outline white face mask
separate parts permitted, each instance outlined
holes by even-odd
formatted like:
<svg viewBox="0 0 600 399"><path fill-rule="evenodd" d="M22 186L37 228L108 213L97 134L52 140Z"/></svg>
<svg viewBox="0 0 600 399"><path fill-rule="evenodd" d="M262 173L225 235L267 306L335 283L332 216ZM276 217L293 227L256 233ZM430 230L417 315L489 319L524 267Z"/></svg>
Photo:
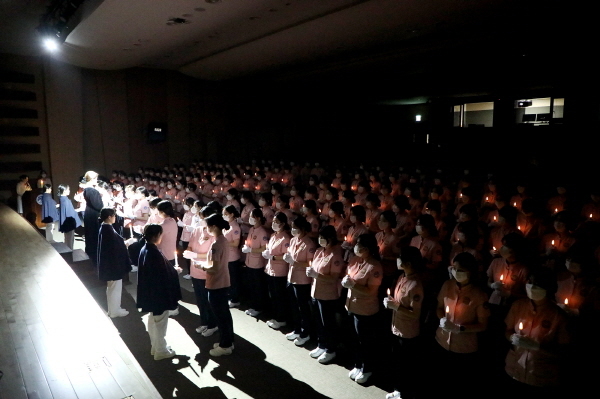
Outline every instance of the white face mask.
<svg viewBox="0 0 600 399"><path fill-rule="evenodd" d="M260 199L262 200L258 200L260 201L258 202L259 206L264 207L266 205L266 201L264 199Z"/></svg>
<svg viewBox="0 0 600 399"><path fill-rule="evenodd" d="M378 228L381 230L385 230L388 226L388 222L378 222Z"/></svg>
<svg viewBox="0 0 600 399"><path fill-rule="evenodd" d="M139 178L135 178L135 181L138 182L142 179Z"/></svg>
<svg viewBox="0 0 600 399"><path fill-rule="evenodd" d="M452 269L452 274L456 281L460 283L466 282L468 279L468 272L460 271L455 270L457 269Z"/></svg>
<svg viewBox="0 0 600 399"><path fill-rule="evenodd" d="M246 199L245 198L241 198L240 202L243 204L246 204Z"/></svg>
<svg viewBox="0 0 600 399"><path fill-rule="evenodd" d="M358 246L359 245L355 245L353 251L354 249L354 254L358 256L360 256L361 252L361 251Z"/></svg>
<svg viewBox="0 0 600 399"><path fill-rule="evenodd" d="M182 188L182 185L178 185L175 187L179 190L183 189Z"/></svg>
<svg viewBox="0 0 600 399"><path fill-rule="evenodd" d="M423 231L423 227L418 225L415 227L416 231L417 234L421 235Z"/></svg>
<svg viewBox="0 0 600 399"><path fill-rule="evenodd" d="M321 247L326 247L327 245L327 240L321 237L319 237L318 242Z"/></svg>
<svg viewBox="0 0 600 399"><path fill-rule="evenodd" d="M193 178L194 183L195 182L198 182L200 180L197 178Z"/></svg>
<svg viewBox="0 0 600 399"><path fill-rule="evenodd" d="M164 183L160 183L160 187L165 187L165 184Z"/></svg>
<svg viewBox="0 0 600 399"><path fill-rule="evenodd" d="M296 228L292 228L291 231L292 236L297 237L300 235L300 230Z"/></svg>
<svg viewBox="0 0 600 399"><path fill-rule="evenodd" d="M272 224L272 230L276 232L280 231L281 229L281 225L278 224L274 222Z"/></svg>
<svg viewBox="0 0 600 399"><path fill-rule="evenodd" d="M276 205L276 209L280 209L279 210L283 208L283 206L281 202L277 202Z"/></svg>
<svg viewBox="0 0 600 399"><path fill-rule="evenodd" d="M334 216L335 218L335 212L332 210L331 209L328 213L329 217L333 218Z"/></svg>
<svg viewBox="0 0 600 399"><path fill-rule="evenodd" d="M198 210L195 206L190 209L190 210L192 214L197 214L198 212ZM185 209L185 206L184 207Z"/></svg>
<svg viewBox="0 0 600 399"><path fill-rule="evenodd" d="M233 198L233 196L228 194L227 197L226 195L227 200L232 200Z"/></svg>
<svg viewBox="0 0 600 399"><path fill-rule="evenodd" d="M547 294L546 290L540 287L536 286L532 284L526 284L526 293L529 299L536 301L538 301L544 299L547 295Z"/></svg>
<svg viewBox="0 0 600 399"><path fill-rule="evenodd" d="M356 190L360 193L363 193L364 191L364 187L358 187L358 190Z"/></svg>
<svg viewBox="0 0 600 399"><path fill-rule="evenodd" d="M298 193L294 190L291 190L290 193L291 196L294 196Z"/></svg>
<svg viewBox="0 0 600 399"><path fill-rule="evenodd" d="M330 194L326 194L325 198L327 199L325 200L331 201L332 197L332 195Z"/></svg>
<svg viewBox="0 0 600 399"><path fill-rule="evenodd" d="M354 224L354 222L355 224L357 220L356 216L352 215L350 217L350 222Z"/></svg>
<svg viewBox="0 0 600 399"><path fill-rule="evenodd" d="M188 205L183 205L183 209L187 211L191 209L190 208Z"/></svg>
<svg viewBox="0 0 600 399"><path fill-rule="evenodd" d="M249 217L249 224L253 226L255 225L256 221L256 219L252 217Z"/></svg>
<svg viewBox="0 0 600 399"><path fill-rule="evenodd" d="M397 266L398 269L400 270L404 270L403 264L400 258L397 258L396 262Z"/></svg>
<svg viewBox="0 0 600 399"><path fill-rule="evenodd" d="M174 187L170 184L168 185L167 186L168 189L172 189Z"/></svg>

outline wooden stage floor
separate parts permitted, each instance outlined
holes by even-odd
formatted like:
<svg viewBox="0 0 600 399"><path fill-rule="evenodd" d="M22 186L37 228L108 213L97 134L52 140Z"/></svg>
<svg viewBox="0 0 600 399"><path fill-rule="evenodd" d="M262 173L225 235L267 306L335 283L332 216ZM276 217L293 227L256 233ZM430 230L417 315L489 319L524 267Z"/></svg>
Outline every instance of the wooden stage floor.
<svg viewBox="0 0 600 399"><path fill-rule="evenodd" d="M71 268L46 240L36 232L28 222L8 207L0 204L0 370L5 374L0 381L0 399L75 399L161 398L161 397L120 336L118 331Z"/></svg>

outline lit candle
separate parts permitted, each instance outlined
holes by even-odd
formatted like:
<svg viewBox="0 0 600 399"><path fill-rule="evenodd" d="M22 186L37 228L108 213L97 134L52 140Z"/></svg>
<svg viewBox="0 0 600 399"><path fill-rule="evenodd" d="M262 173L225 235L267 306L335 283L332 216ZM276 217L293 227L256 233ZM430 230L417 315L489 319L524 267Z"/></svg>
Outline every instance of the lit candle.
<svg viewBox="0 0 600 399"><path fill-rule="evenodd" d="M388 288L387 291L388 298L389 297L391 293L390 288Z"/></svg>
<svg viewBox="0 0 600 399"><path fill-rule="evenodd" d="M450 316L449 314L450 310L449 306L447 304L446 309L446 319L449 320Z"/></svg>
<svg viewBox="0 0 600 399"><path fill-rule="evenodd" d="M519 325L519 335L523 334L522 333L522 331L524 327L522 322L520 322Z"/></svg>
<svg viewBox="0 0 600 399"><path fill-rule="evenodd" d="M493 216L494 223L495 222L497 221L497 217L495 216Z"/></svg>
<svg viewBox="0 0 600 399"><path fill-rule="evenodd" d="M504 277L504 276L502 273L500 277L500 282L503 283Z"/></svg>
<svg viewBox="0 0 600 399"><path fill-rule="evenodd" d="M569 305L569 301L568 298L565 298L564 302L565 306L568 306Z"/></svg>
<svg viewBox="0 0 600 399"><path fill-rule="evenodd" d="M555 245L555 240L552 240L551 242L551 246L554 247Z"/></svg>
<svg viewBox="0 0 600 399"><path fill-rule="evenodd" d="M493 251L497 251L496 247L494 245L493 247Z"/></svg>
<svg viewBox="0 0 600 399"><path fill-rule="evenodd" d="M513 206L516 207L517 206L517 202L514 202Z"/></svg>
<svg viewBox="0 0 600 399"><path fill-rule="evenodd" d="M590 213L589 218L592 219L593 219L593 215L594 214Z"/></svg>
<svg viewBox="0 0 600 399"><path fill-rule="evenodd" d="M344 239L344 241L347 241L347 236L345 236Z"/></svg>
<svg viewBox="0 0 600 399"><path fill-rule="evenodd" d="M485 199L486 203L487 202L489 201L489 197L486 196Z"/></svg>
<svg viewBox="0 0 600 399"><path fill-rule="evenodd" d="M518 230L521 230L521 226L519 224L518 226Z"/></svg>
<svg viewBox="0 0 600 399"><path fill-rule="evenodd" d="M180 266L178 264L178 256L177 251L174 251L175 259L175 267L176 267Z"/></svg>
<svg viewBox="0 0 600 399"><path fill-rule="evenodd" d="M555 213L558 213L558 209L556 207L555 209Z"/></svg>

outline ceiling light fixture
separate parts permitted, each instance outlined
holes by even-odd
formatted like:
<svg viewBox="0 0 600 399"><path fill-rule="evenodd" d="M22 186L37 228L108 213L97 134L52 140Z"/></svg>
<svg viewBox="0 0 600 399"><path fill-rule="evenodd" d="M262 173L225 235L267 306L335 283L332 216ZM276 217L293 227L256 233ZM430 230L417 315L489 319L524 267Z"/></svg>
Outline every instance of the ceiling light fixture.
<svg viewBox="0 0 600 399"><path fill-rule="evenodd" d="M222 0L205 0L206 3L213 4L219 3Z"/></svg>
<svg viewBox="0 0 600 399"><path fill-rule="evenodd" d="M180 18L176 17L175 18L171 18L167 21L166 25L171 26L178 25L189 24L192 22L189 20L184 18Z"/></svg>
<svg viewBox="0 0 600 399"><path fill-rule="evenodd" d="M57 50L58 48L58 42L57 40L53 38L48 37L43 40L43 44L45 48L49 51L53 52Z"/></svg>

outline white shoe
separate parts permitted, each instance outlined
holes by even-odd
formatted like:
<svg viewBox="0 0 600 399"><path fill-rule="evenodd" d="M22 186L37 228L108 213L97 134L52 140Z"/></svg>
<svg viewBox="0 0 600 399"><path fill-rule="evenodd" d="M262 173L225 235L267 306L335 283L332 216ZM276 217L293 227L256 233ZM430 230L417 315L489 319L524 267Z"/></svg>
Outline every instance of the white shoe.
<svg viewBox="0 0 600 399"><path fill-rule="evenodd" d="M231 300L227 302L229 303L228 304L230 308L234 308L239 307L240 303L241 302L232 302Z"/></svg>
<svg viewBox="0 0 600 399"><path fill-rule="evenodd" d="M393 391L393 392L386 395L386 399L401 399L401 395L399 391Z"/></svg>
<svg viewBox="0 0 600 399"><path fill-rule="evenodd" d="M210 350L209 353L210 355L215 356L219 356L228 355L232 354L233 348L234 347L224 348L217 346L217 347Z"/></svg>
<svg viewBox="0 0 600 399"><path fill-rule="evenodd" d="M328 363L336 357L336 353L334 352L330 352L332 353L325 352L318 357L318 362L322 364L326 364Z"/></svg>
<svg viewBox="0 0 600 399"><path fill-rule="evenodd" d="M310 352L310 356L313 358L319 358L322 354L326 352L326 349L320 348L318 347L316 348Z"/></svg>
<svg viewBox="0 0 600 399"><path fill-rule="evenodd" d="M174 309L176 310L169 310L169 316L172 317L179 315L179 308Z"/></svg>
<svg viewBox="0 0 600 399"><path fill-rule="evenodd" d="M363 373L362 371L356 376L355 381L356 383L362 384L366 383L371 376L372 374L372 372Z"/></svg>
<svg viewBox="0 0 600 399"><path fill-rule="evenodd" d="M309 336L302 338L303 337L299 337L294 340L294 344L299 347L304 345L304 344L310 340L310 336Z"/></svg>
<svg viewBox="0 0 600 399"><path fill-rule="evenodd" d="M208 337L212 335L217 331L218 331L218 327L213 327L215 328L208 328L201 333L203 337Z"/></svg>
<svg viewBox="0 0 600 399"><path fill-rule="evenodd" d="M153 345L152 347L151 345L151 350L150 352L151 356L154 356L156 352ZM169 346L166 348L169 350L171 350L171 347Z"/></svg>
<svg viewBox="0 0 600 399"><path fill-rule="evenodd" d="M353 380L354 380L361 371L362 370L358 368L354 368L349 372L348 377Z"/></svg>
<svg viewBox="0 0 600 399"><path fill-rule="evenodd" d="M263 312L252 309L248 309L245 313L250 316L255 317L256 317L262 313Z"/></svg>
<svg viewBox="0 0 600 399"><path fill-rule="evenodd" d="M284 326L286 326L286 322L279 322L273 319L273 320L268 321L267 324L270 328L272 328L276 330Z"/></svg>
<svg viewBox="0 0 600 399"><path fill-rule="evenodd" d="M174 351L168 347L167 350L167 352L156 352L154 355L154 360L160 360L170 358L175 356L176 355L175 351Z"/></svg>
<svg viewBox="0 0 600 399"><path fill-rule="evenodd" d="M187 274L181 277L184 279L189 280L192 278L190 274Z"/></svg>
<svg viewBox="0 0 600 399"><path fill-rule="evenodd" d="M130 267L132 268L131 271L133 273L138 272L138 266L131 265L133 266Z"/></svg>
<svg viewBox="0 0 600 399"><path fill-rule="evenodd" d="M196 328L196 332L200 334L207 330L209 328L205 325L202 325Z"/></svg>
<svg viewBox="0 0 600 399"><path fill-rule="evenodd" d="M115 318L127 316L129 313L127 310L123 309L119 309L117 312L109 313L109 315L111 318Z"/></svg>
<svg viewBox="0 0 600 399"><path fill-rule="evenodd" d="M217 348L219 345L219 343L214 343L213 346L213 348ZM234 345L232 342L231 348L232 350L234 349Z"/></svg>
<svg viewBox="0 0 600 399"><path fill-rule="evenodd" d="M287 340L292 341L293 341L300 337L300 335L294 332L293 332L286 334L286 336Z"/></svg>

